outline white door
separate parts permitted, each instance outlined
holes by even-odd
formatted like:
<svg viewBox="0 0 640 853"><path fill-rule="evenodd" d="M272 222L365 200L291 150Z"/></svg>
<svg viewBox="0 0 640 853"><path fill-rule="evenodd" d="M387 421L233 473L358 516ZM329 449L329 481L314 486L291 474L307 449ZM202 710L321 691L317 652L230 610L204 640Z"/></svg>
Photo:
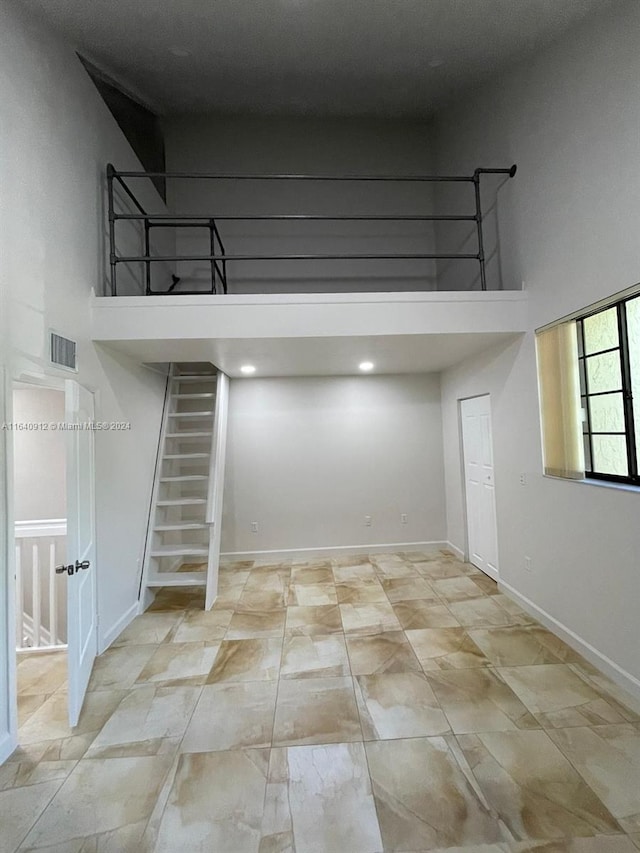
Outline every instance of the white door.
<svg viewBox="0 0 640 853"><path fill-rule="evenodd" d="M209 527L209 549L205 606L207 610L211 608L217 595L220 551L226 450L229 400L229 377L220 371L217 378L215 418L211 454L207 523Z"/></svg>
<svg viewBox="0 0 640 853"><path fill-rule="evenodd" d="M67 428L67 567L67 610L69 723L73 726L77 725L97 649L97 612L95 548L94 465L94 432L84 427L94 421L94 395L74 381L68 379L65 384L66 423L78 428Z"/></svg>
<svg viewBox="0 0 640 853"><path fill-rule="evenodd" d="M461 401L461 412L466 500L469 561L493 579L498 581L497 529L496 522L494 472L490 400L489 394Z"/></svg>

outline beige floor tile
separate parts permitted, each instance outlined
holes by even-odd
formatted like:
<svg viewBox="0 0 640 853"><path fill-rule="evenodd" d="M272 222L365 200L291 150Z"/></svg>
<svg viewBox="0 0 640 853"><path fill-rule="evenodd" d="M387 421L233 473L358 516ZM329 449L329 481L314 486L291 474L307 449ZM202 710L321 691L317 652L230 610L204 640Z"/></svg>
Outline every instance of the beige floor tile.
<svg viewBox="0 0 640 853"><path fill-rule="evenodd" d="M640 720L640 698L634 697L623 689L585 660L570 663L570 669L606 698L608 702L616 707L625 719L631 722Z"/></svg>
<svg viewBox="0 0 640 853"><path fill-rule="evenodd" d="M216 609L208 611L187 611L172 637L173 642L180 643L203 642L210 643L214 641L223 639L234 612L232 609Z"/></svg>
<svg viewBox="0 0 640 853"><path fill-rule="evenodd" d="M63 760L43 760L40 753L36 756L30 756L28 749L23 751L22 760L16 760L6 761L0 768L0 791L46 783L57 782L61 783L75 767L77 760L73 759Z"/></svg>
<svg viewBox="0 0 640 853"><path fill-rule="evenodd" d="M225 636L226 640L271 638L283 637L284 633L286 610L251 611L236 610L232 617Z"/></svg>
<svg viewBox="0 0 640 853"><path fill-rule="evenodd" d="M469 575L473 571L473 567L458 560L444 559L438 559L429 561L419 562L414 564L419 574L429 580L435 580L460 577Z"/></svg>
<svg viewBox="0 0 640 853"><path fill-rule="evenodd" d="M322 584L291 584L289 591L289 604L295 606L324 606L338 603L337 599L335 586L333 582Z"/></svg>
<svg viewBox="0 0 640 853"><path fill-rule="evenodd" d="M64 739L99 731L116 709L126 695L126 691L99 691L87 694L78 724L75 728L71 729L68 722L68 695L63 692L55 693L36 711L19 731L19 742L24 745Z"/></svg>
<svg viewBox="0 0 640 853"><path fill-rule="evenodd" d="M351 554L345 554L334 557L330 559L330 563L333 568L338 567L348 567L366 564L371 565L370 560L370 555L363 553L353 553Z"/></svg>
<svg viewBox="0 0 640 853"><path fill-rule="evenodd" d="M506 846L507 853L635 853L635 849L629 838L619 835L599 835L591 838L576 838L553 841L519 842L514 842Z"/></svg>
<svg viewBox="0 0 640 853"><path fill-rule="evenodd" d="M629 838L638 850L639 848L640 850L640 833L630 833Z"/></svg>
<svg viewBox="0 0 640 853"><path fill-rule="evenodd" d="M497 604L510 615L511 619L509 624L522 626L527 625L538 625L537 620L524 611L515 601L504 594L499 593L492 596L492 601Z"/></svg>
<svg viewBox="0 0 640 853"><path fill-rule="evenodd" d="M340 605L340 609L344 631L351 634L376 634L381 632L402 630L391 604L385 603L360 605L344 604Z"/></svg>
<svg viewBox="0 0 640 853"><path fill-rule="evenodd" d="M220 642L209 643L176 643L160 645L144 667L137 679L137 684L148 683L171 685L201 685L209 673L220 648Z"/></svg>
<svg viewBox="0 0 640 853"><path fill-rule="evenodd" d="M553 743L545 731L511 731L458 736L458 741L488 802L505 823L514 839L553 839L615 833L622 831L612 815Z"/></svg>
<svg viewBox="0 0 640 853"><path fill-rule="evenodd" d="M498 582L481 572L478 574L474 574L472 579L477 586L487 595L494 595L499 594Z"/></svg>
<svg viewBox="0 0 640 853"><path fill-rule="evenodd" d="M376 577L347 581L336 584L337 601L341 604L357 604L384 603L388 601L386 594L380 582Z"/></svg>
<svg viewBox="0 0 640 853"><path fill-rule="evenodd" d="M271 745L277 690L277 682L273 681L211 684L204 687L196 708L190 721L180 748L182 752L197 752L218 751L254 747L267 747Z"/></svg>
<svg viewBox="0 0 640 853"><path fill-rule="evenodd" d="M365 745L385 851L422 851L440 847L465 846L500 842L502 837L498 821L492 817L475 794L456 762L444 739L436 737L368 742Z"/></svg>
<svg viewBox="0 0 640 853"><path fill-rule="evenodd" d="M485 594L479 585L475 582L473 578L465 576L432 580L431 584L436 594L445 602L456 602L479 598Z"/></svg>
<svg viewBox="0 0 640 853"><path fill-rule="evenodd" d="M139 754L146 755L164 751L167 746L163 741L181 738L200 695L200 687L160 687L148 685L133 690L125 697L105 724L87 752L87 758L100 757L105 758Z"/></svg>
<svg viewBox="0 0 640 853"><path fill-rule="evenodd" d="M64 842L58 845L34 848L21 847L17 853L32 853L37 850L37 853L124 853L124 851L141 851L145 850L141 845L144 832L147 823L146 819L136 823L105 832L89 835L82 838Z"/></svg>
<svg viewBox="0 0 640 853"><path fill-rule="evenodd" d="M0 813L1 819L0 830L0 853L12 853L16 850L35 822L42 813L62 784L62 781L53 781L0 791Z"/></svg>
<svg viewBox="0 0 640 853"><path fill-rule="evenodd" d="M335 745L305 746L273 749L271 755L262 831L261 853L277 853L296 850L311 853L382 853L382 844L363 746L359 743L340 743Z"/></svg>
<svg viewBox="0 0 640 853"><path fill-rule="evenodd" d="M98 759L80 761L55 795L25 840L24 846L41 847L113 830L141 821L149 816L165 775L170 765L170 759L165 756Z"/></svg>
<svg viewBox="0 0 640 853"><path fill-rule="evenodd" d="M281 672L281 678L333 677L350 675L349 660L343 634L321 634L319 635L294 635L286 637L283 648Z"/></svg>
<svg viewBox="0 0 640 853"><path fill-rule="evenodd" d="M425 671L444 669L460 669L489 666L489 662L478 647L473 642L463 628L419 629L406 631L406 635Z"/></svg>
<svg viewBox="0 0 640 853"><path fill-rule="evenodd" d="M574 673L567 664L505 667L497 669L501 676L544 727L556 727L594 725L625 722L624 718L614 704L610 704L594 689Z"/></svg>
<svg viewBox="0 0 640 853"><path fill-rule="evenodd" d="M334 578L331 566L328 562L324 563L297 566L293 565L291 571L291 584L295 585L318 584L334 584Z"/></svg>
<svg viewBox="0 0 640 853"><path fill-rule="evenodd" d="M18 723L19 727L23 726L30 717L49 699L52 694L22 694L18 693L17 699L18 705Z"/></svg>
<svg viewBox="0 0 640 853"><path fill-rule="evenodd" d="M23 695L30 694L51 694L65 685L67 678L67 657L66 652L40 653L25 653L18 656L17 674L18 692Z"/></svg>
<svg viewBox="0 0 640 853"><path fill-rule="evenodd" d="M434 604L428 600L421 600L401 601L393 605L393 609L404 630L413 629L459 627L459 623L444 604Z"/></svg>
<svg viewBox="0 0 640 853"><path fill-rule="evenodd" d="M468 627L498 627L512 625L518 619L508 612L495 601L497 596L485 596L467 601L460 601L450 602L448 606L451 612L461 625Z"/></svg>
<svg viewBox="0 0 640 853"><path fill-rule="evenodd" d="M207 683L214 683L226 681L238 682L243 681L268 681L277 679L279 674L282 646L282 639L250 639L223 641L214 664L208 677Z"/></svg>
<svg viewBox="0 0 640 853"><path fill-rule="evenodd" d="M436 559L438 555L438 552L412 551L408 552L401 552L399 556L406 562L415 563L421 563L432 559Z"/></svg>
<svg viewBox="0 0 640 853"><path fill-rule="evenodd" d="M287 604L288 588L283 592L264 590L244 590L235 603L236 609L246 611L253 611L282 610Z"/></svg>
<svg viewBox="0 0 640 853"><path fill-rule="evenodd" d="M367 580L378 579L374 567L371 563L366 561L361 563L339 565L333 564L332 570L336 584L341 583L360 580Z"/></svg>
<svg viewBox="0 0 640 853"><path fill-rule="evenodd" d="M227 752L212 752L185 754L181 756L170 795L160 826L155 853L176 853L180 851L211 851L217 853L258 853L268 766L268 750L253 749ZM211 785L213 779L224 780L224 784Z"/></svg>
<svg viewBox="0 0 640 853"><path fill-rule="evenodd" d="M352 681L349 677L338 678L314 678L280 681L276 709L273 743L278 746L350 742L363 740Z"/></svg>
<svg viewBox="0 0 640 853"><path fill-rule="evenodd" d="M640 730L632 725L605 725L591 728L583 727L550 731L549 736L616 818L626 832L640 832Z"/></svg>
<svg viewBox="0 0 640 853"><path fill-rule="evenodd" d="M421 672L401 672L370 675L362 675L354 679L354 684L361 723L365 740L419 737L441 735L450 732L449 724L427 679Z"/></svg>
<svg viewBox="0 0 640 853"><path fill-rule="evenodd" d="M132 646L109 649L95 660L88 688L89 691L100 691L116 689L126 689L131 688L142 671L157 649L157 645Z"/></svg>
<svg viewBox="0 0 640 853"><path fill-rule="evenodd" d="M113 647L133 645L158 644L166 640L184 616L179 610L172 612L146 612L136 617L121 633L113 644Z"/></svg>
<svg viewBox="0 0 640 853"><path fill-rule="evenodd" d="M560 663L561 659L552 651L555 646L562 655L560 641L553 643L557 639L542 627L526 626L512 626L508 627L480 629L469 629L468 634L481 649L487 658L496 666L507 666L530 665L553 663Z"/></svg>
<svg viewBox="0 0 640 853"><path fill-rule="evenodd" d="M497 674L486 668L476 668L438 672L429 672L428 679L442 708L445 713L453 731L457 733L464 733L538 728L539 724L520 700Z"/></svg>
<svg viewBox="0 0 640 853"><path fill-rule="evenodd" d="M291 568L282 566L271 566L252 569L246 581L244 592L267 592L285 596L290 583L291 573Z"/></svg>
<svg viewBox="0 0 640 853"><path fill-rule="evenodd" d="M382 578L382 584L383 588L390 602L394 603L402 601L418 599L436 604L440 603L440 601L429 584L424 578L418 577L412 578Z"/></svg>
<svg viewBox="0 0 640 853"><path fill-rule="evenodd" d="M352 674L357 675L369 675L379 673L409 672L414 671L421 672L421 666L403 631L390 631L373 635L346 635L346 639Z"/></svg>
<svg viewBox="0 0 640 853"><path fill-rule="evenodd" d="M336 633L342 633L342 621L339 607L335 605L328 606L291 606L287 608L285 631L286 635L310 635Z"/></svg>
<svg viewBox="0 0 640 853"><path fill-rule="evenodd" d="M396 562L380 561L375 561L374 564L375 573L380 579L387 578L385 579L415 578L419 577L419 574L413 563L401 561Z"/></svg>

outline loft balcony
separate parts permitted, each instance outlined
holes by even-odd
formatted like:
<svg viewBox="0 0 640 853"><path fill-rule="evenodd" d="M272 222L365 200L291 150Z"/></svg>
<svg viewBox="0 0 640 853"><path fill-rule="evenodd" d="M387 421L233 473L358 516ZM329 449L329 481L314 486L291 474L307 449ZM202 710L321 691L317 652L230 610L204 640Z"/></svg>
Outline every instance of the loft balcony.
<svg viewBox="0 0 640 853"><path fill-rule="evenodd" d="M94 298L92 340L143 362L211 362L233 378L246 358L260 362L262 376L348 374L363 356L374 357L382 373L436 372L527 331L526 293L506 288L499 275L495 198L515 174L515 166L508 169L478 169L470 176L355 176L164 174L108 171L111 276L104 296ZM150 182L161 178L167 188L167 203L161 203ZM483 213L483 192L488 196L488 212Z"/></svg>
<svg viewBox="0 0 640 853"><path fill-rule="evenodd" d="M333 175L162 173L118 171L110 164L107 171L110 276L105 296L163 296L335 292L425 292L450 289L483 291L509 289L500 279L499 266L492 262L498 251L495 218L497 192L516 175L516 168L477 168L471 175ZM166 202L153 190L153 186L162 186ZM483 205L491 214L487 226Z"/></svg>

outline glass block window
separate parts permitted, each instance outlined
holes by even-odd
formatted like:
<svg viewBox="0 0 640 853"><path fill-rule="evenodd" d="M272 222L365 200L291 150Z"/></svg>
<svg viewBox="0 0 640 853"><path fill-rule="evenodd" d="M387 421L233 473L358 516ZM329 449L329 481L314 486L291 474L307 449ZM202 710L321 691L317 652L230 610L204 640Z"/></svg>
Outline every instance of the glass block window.
<svg viewBox="0 0 640 853"><path fill-rule="evenodd" d="M640 296L634 296L580 318L576 321L581 402L581 416L584 447L585 473L587 477L639 484L638 461L640 454Z"/></svg>

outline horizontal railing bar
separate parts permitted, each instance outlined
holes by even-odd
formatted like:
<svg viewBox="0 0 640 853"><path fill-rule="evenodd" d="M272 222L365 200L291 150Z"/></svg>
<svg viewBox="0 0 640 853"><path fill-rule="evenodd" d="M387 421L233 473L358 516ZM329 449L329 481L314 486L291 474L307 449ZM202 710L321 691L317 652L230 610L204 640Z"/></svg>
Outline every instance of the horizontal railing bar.
<svg viewBox="0 0 640 853"><path fill-rule="evenodd" d="M216 221L262 221L275 220L296 221L300 220L323 221L476 221L476 215L465 215L461 216L445 215L440 216L434 215L388 215L308 215L304 214L296 215L276 214L272 215L215 215ZM114 219L131 220L156 220L181 227L179 223L186 221L196 221L201 222L203 227L207 227L211 217L206 215L136 214L115 214ZM182 227L190 227L186 225Z"/></svg>
<svg viewBox="0 0 640 853"><path fill-rule="evenodd" d="M120 171L114 171L114 176L129 178L153 178L188 179L237 180L287 180L310 181L336 181L401 182L474 182L474 176L433 176L413 175L397 176L383 175L379 176L363 175L317 175L295 174L235 174L213 173ZM480 170L484 172L489 170Z"/></svg>
<svg viewBox="0 0 640 853"><path fill-rule="evenodd" d="M338 254L334 255L324 254L258 255L196 255L189 256L183 255L161 256L115 256L113 260L117 263L152 262L205 261L233 261L240 260L244 261L287 260L360 260L369 259L373 260L420 259L479 259L479 254L450 254L432 253L424 254L420 253L412 254Z"/></svg>

